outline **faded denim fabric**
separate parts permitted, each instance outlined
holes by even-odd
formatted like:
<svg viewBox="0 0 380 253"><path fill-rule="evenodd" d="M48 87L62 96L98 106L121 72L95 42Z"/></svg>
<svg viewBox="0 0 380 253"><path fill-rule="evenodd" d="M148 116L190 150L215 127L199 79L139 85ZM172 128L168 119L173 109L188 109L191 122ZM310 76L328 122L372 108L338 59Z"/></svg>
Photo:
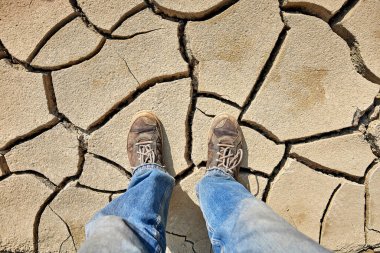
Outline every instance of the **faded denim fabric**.
<svg viewBox="0 0 380 253"><path fill-rule="evenodd" d="M208 170L206 174L201 181L197 184L196 188L201 207L207 226L214 253L227 252L289 252L296 253L300 252L317 253L330 252L318 244L298 231L279 216L269 207L263 202L257 199L242 185L235 180L232 176L217 168L213 168Z"/></svg>
<svg viewBox="0 0 380 253"><path fill-rule="evenodd" d="M175 182L174 178L165 172L162 167L156 164L145 164L135 169L130 183L128 189L124 194L110 202L107 206L97 213L86 226L86 241L79 252L82 253L92 253L99 252L110 253L133 252L165 252L166 244L165 228L166 228L168 209L171 195ZM103 227L104 222L96 223L98 219L103 219L108 216L116 216L121 217L127 229L122 231L118 228L122 222L117 222L115 229ZM125 236L118 243L114 238L108 241L114 232L118 236L123 233ZM130 245L136 243L135 239L132 243L130 239L138 237L140 242L135 248L131 248ZM98 250L101 246L102 251ZM95 232L97 230L101 231Z"/></svg>
<svg viewBox="0 0 380 253"><path fill-rule="evenodd" d="M205 218L214 253L224 252L228 253L243 252L307 252L314 253L329 252L318 244L299 232L275 213L264 203L256 198L231 176L220 169L214 168L207 172L203 179L197 184L196 188L202 211ZM147 164L139 167L135 170L127 192L111 202L103 209L96 214L86 226L86 241L78 252L82 253L161 252L165 252L166 247L165 230L170 199L175 182L173 177L163 171L162 167L156 164Z"/></svg>
<svg viewBox="0 0 380 253"><path fill-rule="evenodd" d="M138 236L128 225L121 217L110 215L102 216L91 222L86 225L86 237L87 239L80 249L79 253L87 253L91 252L95 253L111 253L122 252L135 253L148 252L141 241Z"/></svg>

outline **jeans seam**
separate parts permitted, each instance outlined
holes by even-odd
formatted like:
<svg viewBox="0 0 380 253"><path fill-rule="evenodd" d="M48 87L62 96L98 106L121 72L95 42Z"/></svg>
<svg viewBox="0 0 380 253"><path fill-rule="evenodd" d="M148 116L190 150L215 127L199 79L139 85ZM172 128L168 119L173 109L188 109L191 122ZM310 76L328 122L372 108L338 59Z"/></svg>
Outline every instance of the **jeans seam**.
<svg viewBox="0 0 380 253"><path fill-rule="evenodd" d="M223 241L218 239L212 239L210 240L212 244L213 245L218 246L222 249L221 250L222 253L226 251L224 249L225 247Z"/></svg>
<svg viewBox="0 0 380 253"><path fill-rule="evenodd" d="M155 226L154 226L157 233L157 237L156 235L155 237L158 242L160 238L160 235L158 227L159 223L162 222L162 218L160 218L161 216L163 205L163 200L167 198L168 193L171 186L172 185L168 185L166 188L164 193L160 201L159 211L159 215L157 216ZM160 243L158 243L157 247L156 252L162 252Z"/></svg>
<svg viewBox="0 0 380 253"><path fill-rule="evenodd" d="M215 230L206 222L207 229L212 233L213 238L210 238L210 242L214 245L214 244L218 246L220 246L222 251L220 252L224 252L224 245L225 245L223 241L217 237L215 237Z"/></svg>
<svg viewBox="0 0 380 253"><path fill-rule="evenodd" d="M161 214L163 206L163 199L167 198L168 193L171 186L170 185L166 187L164 194L161 199L160 202L159 213Z"/></svg>
<svg viewBox="0 0 380 253"><path fill-rule="evenodd" d="M215 231L206 221L206 225L208 229L209 231L210 229L210 232L214 233Z"/></svg>

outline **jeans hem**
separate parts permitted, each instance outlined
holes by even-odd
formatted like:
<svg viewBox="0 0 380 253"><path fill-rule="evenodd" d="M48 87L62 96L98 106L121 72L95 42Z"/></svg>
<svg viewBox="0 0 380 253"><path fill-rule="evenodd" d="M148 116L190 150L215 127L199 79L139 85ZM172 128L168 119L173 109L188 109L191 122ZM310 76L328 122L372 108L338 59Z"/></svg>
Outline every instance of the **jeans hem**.
<svg viewBox="0 0 380 253"><path fill-rule="evenodd" d="M148 163L146 164L140 165L134 168L133 167L132 173L132 177L136 172L152 170L154 169L157 169L167 174L172 177L164 168L165 167L161 165L156 163Z"/></svg>
<svg viewBox="0 0 380 253"><path fill-rule="evenodd" d="M224 169L217 167L211 167L206 170L206 172L205 176L213 176L215 174L223 175L224 176L229 178L230 179L234 179L232 180L236 181L234 177L230 174L225 171Z"/></svg>

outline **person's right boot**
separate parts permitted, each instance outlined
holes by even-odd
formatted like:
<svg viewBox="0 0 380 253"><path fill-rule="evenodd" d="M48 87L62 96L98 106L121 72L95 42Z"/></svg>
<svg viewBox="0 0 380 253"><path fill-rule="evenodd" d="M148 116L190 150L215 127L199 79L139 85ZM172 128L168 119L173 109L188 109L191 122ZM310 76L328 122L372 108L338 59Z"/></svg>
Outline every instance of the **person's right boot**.
<svg viewBox="0 0 380 253"><path fill-rule="evenodd" d="M242 131L236 119L228 114L221 114L216 116L211 124L208 141L208 159L206 169L211 169L216 167L223 170L231 175L237 180L243 155L242 145L243 137Z"/></svg>

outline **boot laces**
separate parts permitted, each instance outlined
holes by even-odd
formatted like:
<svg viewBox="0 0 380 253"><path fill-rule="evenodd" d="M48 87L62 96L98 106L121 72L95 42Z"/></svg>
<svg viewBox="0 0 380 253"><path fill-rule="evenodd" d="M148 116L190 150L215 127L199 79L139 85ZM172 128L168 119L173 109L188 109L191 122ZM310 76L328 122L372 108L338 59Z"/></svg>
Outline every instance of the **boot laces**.
<svg viewBox="0 0 380 253"><path fill-rule="evenodd" d="M141 164L150 163L155 163L156 157L156 155L152 147L152 145L153 141L143 141L135 144L138 148L137 155L138 153L138 158Z"/></svg>
<svg viewBox="0 0 380 253"><path fill-rule="evenodd" d="M234 170L240 163L242 159L243 155L243 151L242 149L238 149L236 153L236 155L232 150L232 148L236 147L234 145L226 144L218 143L220 144L217 144L219 148L218 154L218 158L215 160L219 163L217 163L217 167L225 169L227 172L233 175L234 173L233 169Z"/></svg>

